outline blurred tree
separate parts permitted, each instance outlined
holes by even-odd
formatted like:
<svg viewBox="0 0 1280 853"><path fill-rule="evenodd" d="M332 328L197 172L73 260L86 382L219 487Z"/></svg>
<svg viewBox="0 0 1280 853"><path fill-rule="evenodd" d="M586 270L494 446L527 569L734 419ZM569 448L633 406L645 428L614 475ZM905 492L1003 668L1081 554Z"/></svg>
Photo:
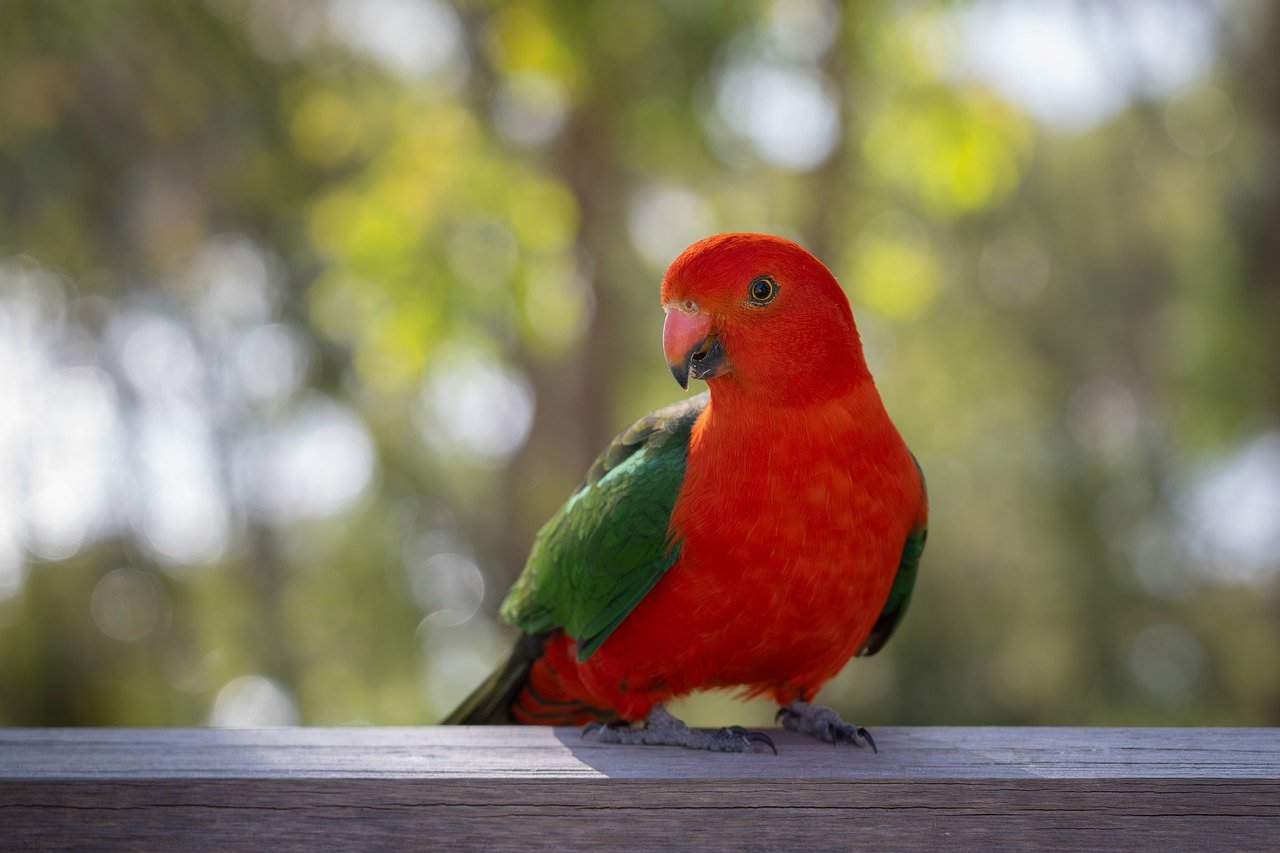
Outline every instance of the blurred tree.
<svg viewBox="0 0 1280 853"><path fill-rule="evenodd" d="M502 653L508 635L490 618L534 535L615 430L675 395L657 354L657 280L685 244L714 230L766 230L798 237L830 264L848 288L879 386L930 477L933 537L912 615L882 656L854 663L827 691L844 713L865 723L1273 723L1280 719L1280 431L1276 430L1277 204L1276 17L1267 6L1049 3L1035 11L997 0L879 5L805 0L759 2L226 0L181 4L8 1L0 18L0 724L417 723L446 712ZM770 711L697 698L682 712L696 721L766 722Z"/></svg>

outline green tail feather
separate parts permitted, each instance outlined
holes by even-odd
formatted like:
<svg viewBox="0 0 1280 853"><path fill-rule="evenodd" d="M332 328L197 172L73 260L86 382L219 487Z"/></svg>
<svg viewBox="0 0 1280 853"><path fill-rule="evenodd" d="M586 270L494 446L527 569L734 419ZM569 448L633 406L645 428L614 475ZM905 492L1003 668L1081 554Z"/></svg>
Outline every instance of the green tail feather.
<svg viewBox="0 0 1280 853"><path fill-rule="evenodd" d="M505 661L450 714L441 721L441 725L503 725L513 723L510 708L528 679L530 670L535 660L542 655L545 637L525 634L519 638Z"/></svg>

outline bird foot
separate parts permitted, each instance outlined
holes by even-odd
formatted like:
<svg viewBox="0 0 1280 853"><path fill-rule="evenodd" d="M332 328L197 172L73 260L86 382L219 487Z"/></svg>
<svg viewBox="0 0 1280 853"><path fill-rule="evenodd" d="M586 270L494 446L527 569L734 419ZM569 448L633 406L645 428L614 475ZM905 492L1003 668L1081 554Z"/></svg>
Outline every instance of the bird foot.
<svg viewBox="0 0 1280 853"><path fill-rule="evenodd" d="M829 708L796 700L779 710L776 719L788 730L806 734L823 741L835 744L847 742L856 746L869 745L874 752L878 751L874 740L868 731L863 727L843 721L835 711Z"/></svg>
<svg viewBox="0 0 1280 853"><path fill-rule="evenodd" d="M719 729L692 729L657 704L646 717L643 727L634 727L623 724L606 725L598 722L589 723L582 731L582 738L594 733L598 742L616 744L681 746L690 749L725 752L754 752L756 743L766 746L776 755L778 750L769 735L736 726Z"/></svg>

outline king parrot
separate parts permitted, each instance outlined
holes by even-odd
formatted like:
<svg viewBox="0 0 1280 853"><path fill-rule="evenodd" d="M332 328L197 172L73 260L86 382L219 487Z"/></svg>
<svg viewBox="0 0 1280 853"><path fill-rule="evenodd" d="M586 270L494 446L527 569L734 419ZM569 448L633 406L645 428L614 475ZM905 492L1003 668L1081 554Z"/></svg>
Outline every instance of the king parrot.
<svg viewBox="0 0 1280 853"><path fill-rule="evenodd" d="M707 382L708 392L649 414L625 429L597 459L581 485L538 534L526 565L500 608L503 619L523 632L510 656L444 723L588 724L584 732L610 743L664 744L723 751L753 751L757 743L774 748L767 735L737 727L707 731L687 727L663 708L664 701L696 690L734 688L775 699L783 726L832 742L872 743L866 730L813 703L816 694L853 656L875 654L893 634L909 603L927 533L927 498L922 472L888 416L868 370L848 300L829 269L797 243L770 234L734 233L710 236L688 247L668 268L661 285L664 353L672 374L684 389L691 377Z"/></svg>

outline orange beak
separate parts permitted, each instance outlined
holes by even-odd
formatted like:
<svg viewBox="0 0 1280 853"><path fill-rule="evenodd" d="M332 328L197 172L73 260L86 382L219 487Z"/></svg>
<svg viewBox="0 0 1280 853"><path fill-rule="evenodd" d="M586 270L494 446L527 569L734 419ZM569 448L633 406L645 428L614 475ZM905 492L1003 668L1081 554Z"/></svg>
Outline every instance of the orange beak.
<svg viewBox="0 0 1280 853"><path fill-rule="evenodd" d="M703 314L687 314L677 308L667 308L663 331L663 348L668 365L674 377L683 389L687 389L691 363L699 352L705 355L705 345L711 332L711 318ZM695 371L695 378L703 378L698 376Z"/></svg>

